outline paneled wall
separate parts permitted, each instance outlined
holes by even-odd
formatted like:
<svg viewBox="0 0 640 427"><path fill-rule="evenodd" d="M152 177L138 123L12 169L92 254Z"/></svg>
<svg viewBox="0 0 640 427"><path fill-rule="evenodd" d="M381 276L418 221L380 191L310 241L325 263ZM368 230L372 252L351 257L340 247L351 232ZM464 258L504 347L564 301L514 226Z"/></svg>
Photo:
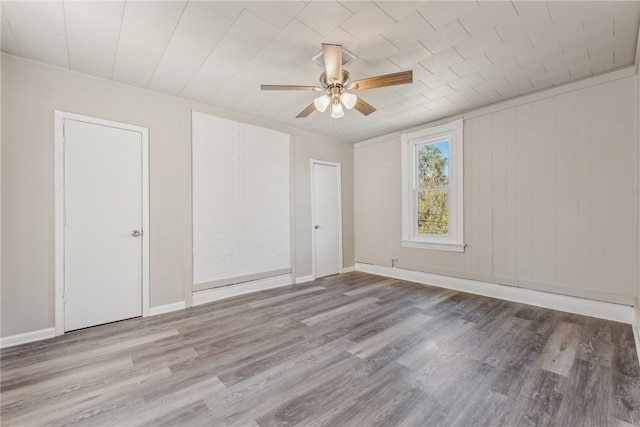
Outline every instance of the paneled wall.
<svg viewBox="0 0 640 427"><path fill-rule="evenodd" d="M200 113L192 112L192 125L193 271L194 291L291 273L290 238L290 135L281 132Z"/></svg>
<svg viewBox="0 0 640 427"><path fill-rule="evenodd" d="M634 303L638 257L636 245L636 140L635 77L625 77L588 87L584 82L560 94L556 91L548 96L538 94L521 102L466 116L464 124L464 211L466 250L463 254L401 247L401 192L400 143L398 135L358 144L355 150L355 231L356 261L389 266L397 258L399 267L628 304Z"/></svg>

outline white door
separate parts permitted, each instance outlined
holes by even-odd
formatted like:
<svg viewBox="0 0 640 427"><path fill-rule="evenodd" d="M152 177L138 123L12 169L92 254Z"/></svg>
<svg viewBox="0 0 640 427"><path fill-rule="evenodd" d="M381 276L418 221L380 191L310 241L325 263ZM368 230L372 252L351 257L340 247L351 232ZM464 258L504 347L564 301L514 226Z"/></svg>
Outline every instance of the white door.
<svg viewBox="0 0 640 427"><path fill-rule="evenodd" d="M312 161L312 197L314 245L314 272L316 278L322 277L339 273L341 269L342 259L341 228L341 212L340 169L338 164L321 163Z"/></svg>
<svg viewBox="0 0 640 427"><path fill-rule="evenodd" d="M64 201L65 205L64 248L64 330L68 331L138 316L142 313L142 136L140 132L75 120L65 119L64 126L65 143L64 152Z"/></svg>

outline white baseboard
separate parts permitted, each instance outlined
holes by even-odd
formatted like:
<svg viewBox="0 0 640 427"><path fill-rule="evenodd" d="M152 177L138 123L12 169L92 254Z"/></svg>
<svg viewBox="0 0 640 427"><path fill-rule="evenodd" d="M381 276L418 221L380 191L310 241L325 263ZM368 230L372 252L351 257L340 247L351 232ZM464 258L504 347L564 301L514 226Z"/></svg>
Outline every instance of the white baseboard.
<svg viewBox="0 0 640 427"><path fill-rule="evenodd" d="M210 289L196 292L193 293L193 306L201 305L207 303L224 299L245 294L273 288L292 285L292 276L289 274L265 279L258 280L250 282Z"/></svg>
<svg viewBox="0 0 640 427"><path fill-rule="evenodd" d="M445 288L511 301L561 311L610 320L635 325L637 321L636 309L630 306L533 290L472 280L440 275L392 267L387 267L369 264L356 263L356 270L362 272Z"/></svg>
<svg viewBox="0 0 640 427"><path fill-rule="evenodd" d="M5 348L14 346L22 344L30 343L36 341L47 339L55 337L55 328L49 328L15 335L0 338L0 348Z"/></svg>
<svg viewBox="0 0 640 427"><path fill-rule="evenodd" d="M341 273L347 273L351 272L356 271L356 269L355 264L354 266L346 267L347 268L342 268Z"/></svg>
<svg viewBox="0 0 640 427"><path fill-rule="evenodd" d="M632 325L633 329L635 345L637 356L640 364L640 314L637 309L634 309L635 316L635 321Z"/></svg>
<svg viewBox="0 0 640 427"><path fill-rule="evenodd" d="M300 284L308 282L315 280L315 278L313 275L310 275L301 277L295 279L295 283L298 284Z"/></svg>
<svg viewBox="0 0 640 427"><path fill-rule="evenodd" d="M179 302L158 306L150 308L149 312L149 316L152 316L171 312L185 309L186 305L184 301Z"/></svg>

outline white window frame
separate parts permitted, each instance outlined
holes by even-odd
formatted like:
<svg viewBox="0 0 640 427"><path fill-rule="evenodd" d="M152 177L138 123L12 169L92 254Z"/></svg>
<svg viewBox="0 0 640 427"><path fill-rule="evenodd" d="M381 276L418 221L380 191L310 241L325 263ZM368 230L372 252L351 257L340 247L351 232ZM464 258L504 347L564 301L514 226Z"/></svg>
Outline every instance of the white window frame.
<svg viewBox="0 0 640 427"><path fill-rule="evenodd" d="M401 135L402 154L402 200L403 214L401 243L403 247L440 250L458 252L464 252L463 211L463 120L459 119L452 122ZM416 157L416 146L431 143L439 142L449 140L449 168L448 217L448 235L436 235L418 234L417 227L417 203L414 191L417 184Z"/></svg>

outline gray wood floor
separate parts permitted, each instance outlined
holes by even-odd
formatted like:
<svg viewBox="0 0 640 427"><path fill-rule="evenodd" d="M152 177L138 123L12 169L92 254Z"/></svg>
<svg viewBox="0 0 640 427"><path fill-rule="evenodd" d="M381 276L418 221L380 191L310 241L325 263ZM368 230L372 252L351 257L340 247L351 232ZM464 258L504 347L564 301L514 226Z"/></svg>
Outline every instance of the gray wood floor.
<svg viewBox="0 0 640 427"><path fill-rule="evenodd" d="M58 338L1 350L1 425L95 425L318 426L450 426L492 425L621 426L640 423L640 375L631 326L622 324L389 279L356 272L318 280L308 284L275 289L150 318L138 318L69 333Z"/></svg>

